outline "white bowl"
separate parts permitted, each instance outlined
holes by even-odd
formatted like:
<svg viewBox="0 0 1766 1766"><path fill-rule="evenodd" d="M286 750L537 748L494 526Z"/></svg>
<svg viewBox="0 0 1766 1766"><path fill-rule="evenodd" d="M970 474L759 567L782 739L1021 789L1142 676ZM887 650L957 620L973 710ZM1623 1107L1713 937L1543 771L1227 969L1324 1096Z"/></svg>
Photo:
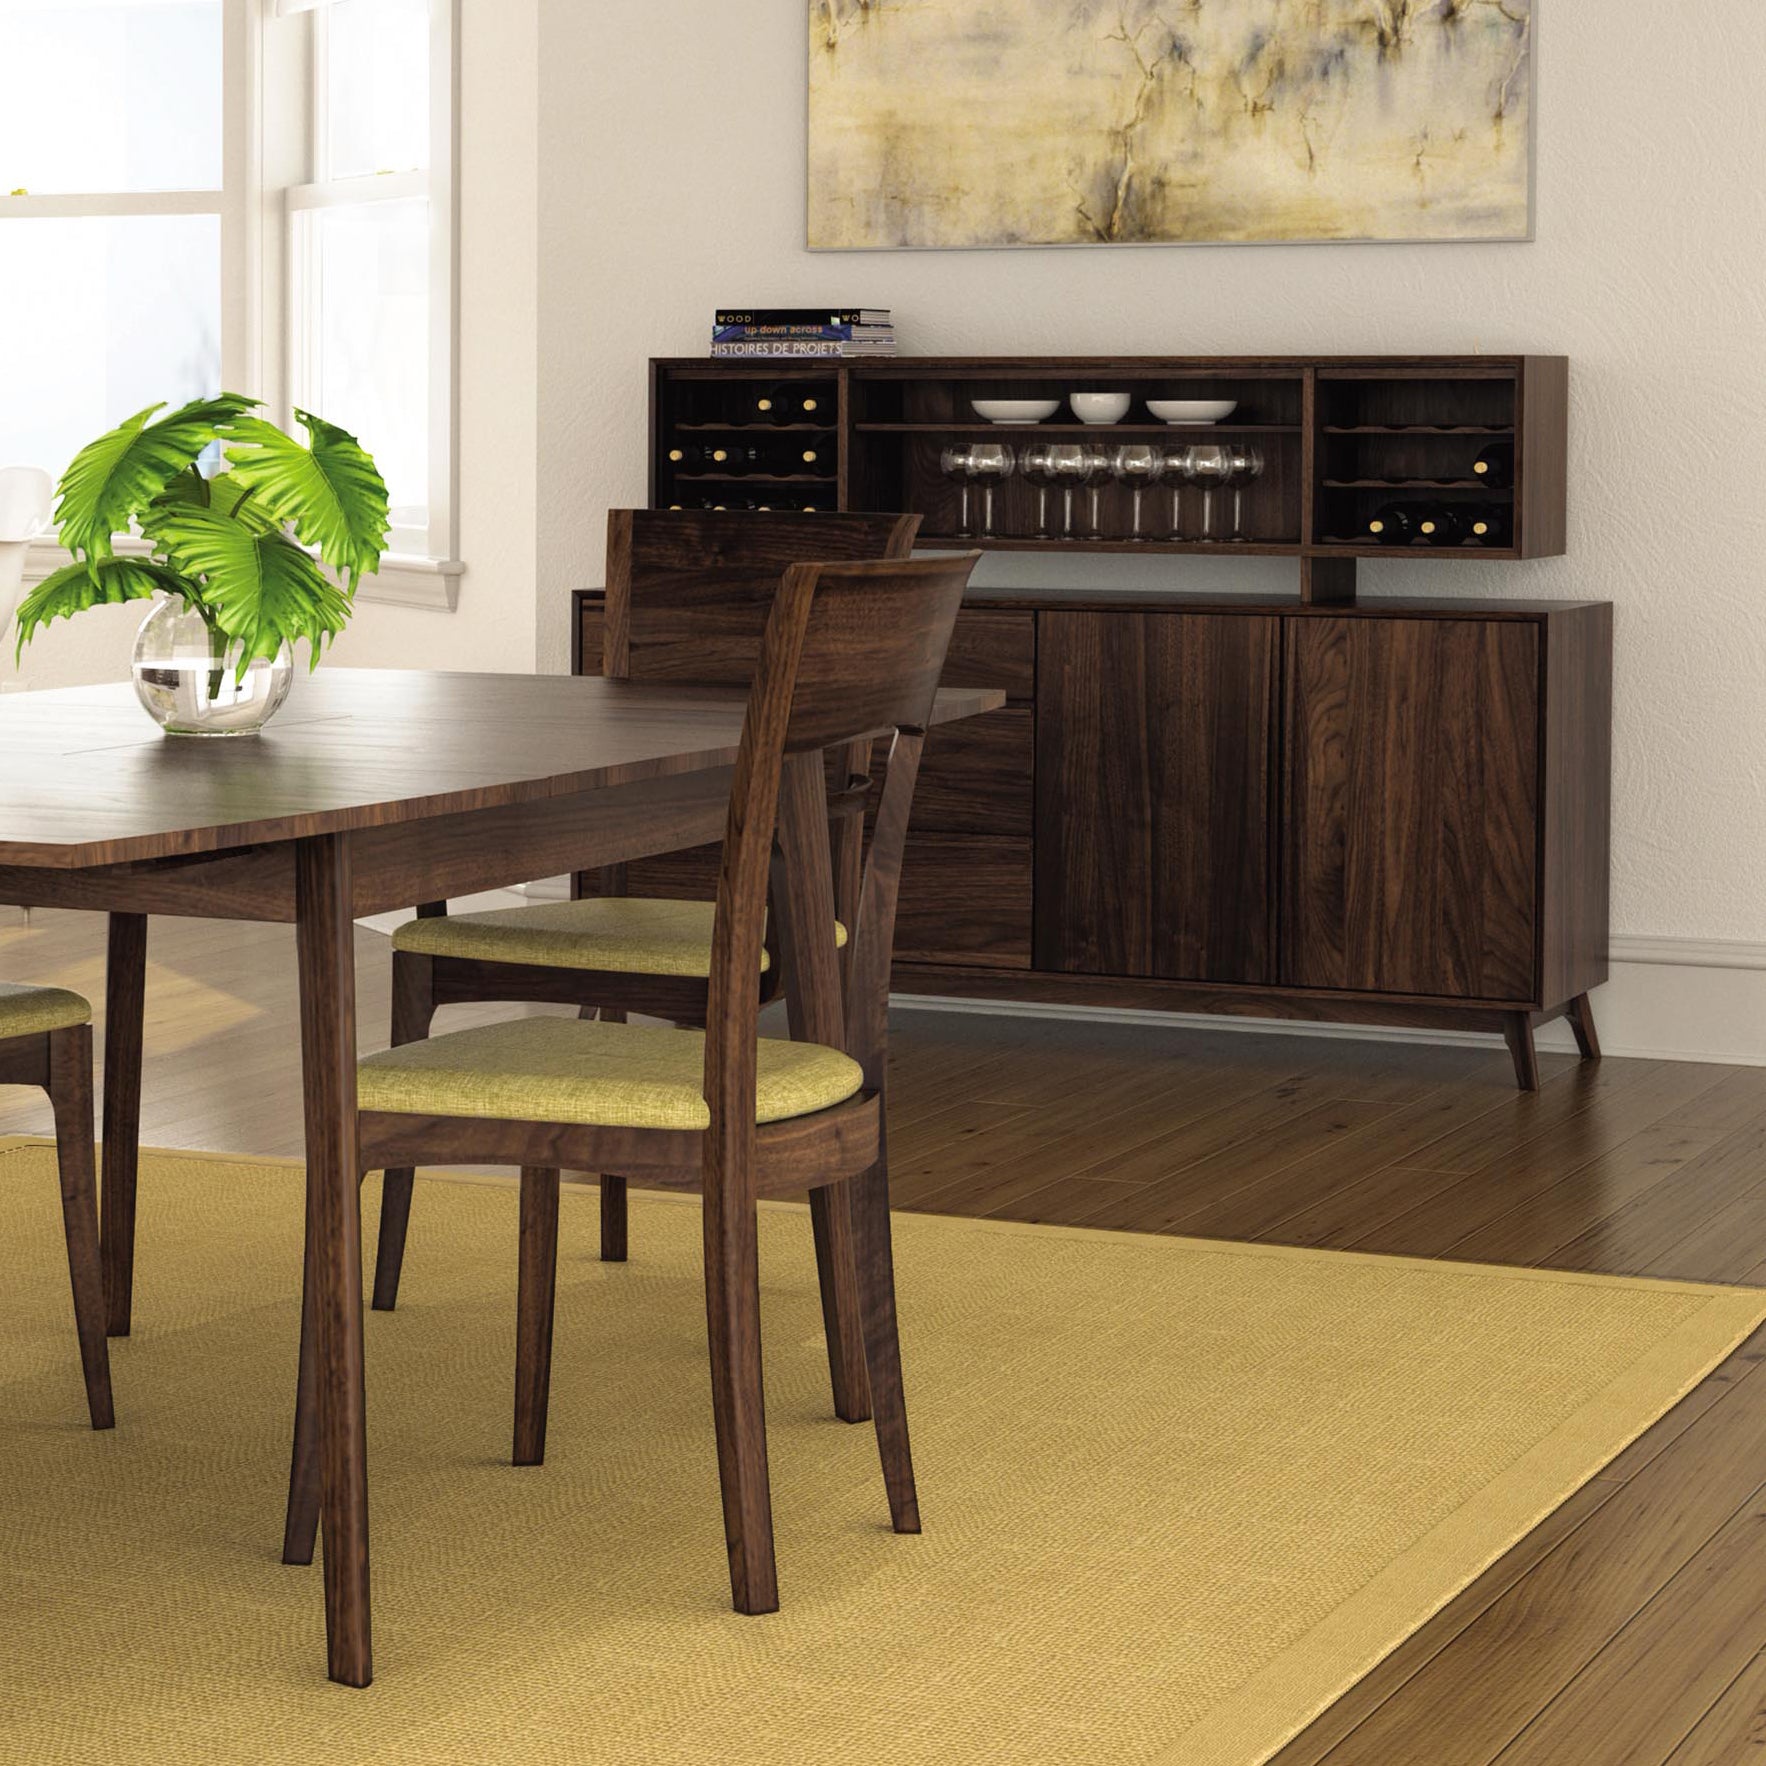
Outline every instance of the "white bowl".
<svg viewBox="0 0 1766 1766"><path fill-rule="evenodd" d="M1026 399L1022 400L988 399L971 401L972 409L977 416L996 424L1028 424L1042 421L1052 416L1059 408L1059 400Z"/></svg>
<svg viewBox="0 0 1766 1766"><path fill-rule="evenodd" d="M1127 393L1109 392L1074 392L1069 397L1069 404L1075 417L1087 424L1110 424L1120 421L1130 408L1131 395Z"/></svg>
<svg viewBox="0 0 1766 1766"><path fill-rule="evenodd" d="M1170 425L1190 425L1215 423L1231 415L1237 409L1237 402L1226 400L1148 400L1147 409L1156 418Z"/></svg>

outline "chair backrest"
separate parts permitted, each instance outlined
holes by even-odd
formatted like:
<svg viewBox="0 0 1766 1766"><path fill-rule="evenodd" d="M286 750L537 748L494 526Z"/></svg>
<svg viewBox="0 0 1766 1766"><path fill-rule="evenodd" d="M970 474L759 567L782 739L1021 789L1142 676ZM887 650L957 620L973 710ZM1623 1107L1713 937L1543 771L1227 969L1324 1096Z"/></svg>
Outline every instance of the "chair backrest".
<svg viewBox="0 0 1766 1766"><path fill-rule="evenodd" d="M883 735L892 744L864 872L856 923L849 928L845 1042L873 1085L880 1085L889 970L903 845L923 740L961 599L980 553L950 559L797 564L786 571L767 622L736 764L719 875L708 1002L705 1086L713 1124L707 1139L706 1183L710 1187L754 1134L757 990L773 845L784 791L797 807L792 836L811 841L810 858L796 869L813 921L797 929L816 950L833 949L833 886L827 853L822 751Z"/></svg>
<svg viewBox="0 0 1766 1766"><path fill-rule="evenodd" d="M797 562L907 558L921 522L918 515L634 510L609 512L603 673L611 677L746 685L753 679L770 610L785 570Z"/></svg>

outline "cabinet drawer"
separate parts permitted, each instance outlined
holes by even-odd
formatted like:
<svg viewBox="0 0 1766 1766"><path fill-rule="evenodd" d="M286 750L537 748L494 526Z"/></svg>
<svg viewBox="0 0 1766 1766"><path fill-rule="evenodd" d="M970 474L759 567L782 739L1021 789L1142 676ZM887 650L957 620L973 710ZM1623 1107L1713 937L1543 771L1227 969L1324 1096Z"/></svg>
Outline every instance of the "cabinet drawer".
<svg viewBox="0 0 1766 1766"><path fill-rule="evenodd" d="M1033 696L1035 687L1035 615L1028 613L963 610L958 615L941 680L944 685L996 687L1004 690L1009 698L1027 700Z"/></svg>
<svg viewBox="0 0 1766 1766"><path fill-rule="evenodd" d="M1031 837L1034 812L1034 716L1028 707L1009 706L930 730L926 737L911 815L910 831ZM873 818L886 767L887 746L878 742L873 753Z"/></svg>
<svg viewBox="0 0 1766 1766"><path fill-rule="evenodd" d="M896 961L1024 969L1031 967L1032 895L1032 850L1030 841L910 831L905 850L894 951Z"/></svg>

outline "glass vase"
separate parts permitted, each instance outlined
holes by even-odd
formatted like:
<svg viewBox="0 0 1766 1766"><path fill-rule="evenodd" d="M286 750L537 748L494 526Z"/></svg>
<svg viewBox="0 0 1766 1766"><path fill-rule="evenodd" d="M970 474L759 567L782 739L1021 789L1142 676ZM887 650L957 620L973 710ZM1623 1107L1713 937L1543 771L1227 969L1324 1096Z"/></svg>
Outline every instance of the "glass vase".
<svg viewBox="0 0 1766 1766"><path fill-rule="evenodd" d="M218 737L249 735L258 732L286 699L293 678L291 647L285 642L273 660L255 659L240 676L241 645L210 624L177 596L160 597L138 632L133 654L133 682L142 705L168 735Z"/></svg>

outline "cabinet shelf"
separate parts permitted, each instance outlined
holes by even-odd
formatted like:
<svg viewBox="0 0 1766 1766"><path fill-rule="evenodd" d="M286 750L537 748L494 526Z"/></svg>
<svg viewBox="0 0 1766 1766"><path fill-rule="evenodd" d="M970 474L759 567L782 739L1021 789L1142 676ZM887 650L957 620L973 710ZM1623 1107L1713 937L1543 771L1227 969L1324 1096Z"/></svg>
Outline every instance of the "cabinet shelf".
<svg viewBox="0 0 1766 1766"><path fill-rule="evenodd" d="M1476 491L1492 498L1512 499L1512 487L1493 487L1478 478L1458 478L1447 480L1422 478L1400 479L1367 478L1349 479L1327 478L1321 481L1322 488L1338 490L1370 489L1400 491Z"/></svg>
<svg viewBox="0 0 1766 1766"><path fill-rule="evenodd" d="M738 484L742 483L828 485L838 483L835 475L814 475L798 474L788 475L753 473L736 474L690 473L677 472L673 475L678 483Z"/></svg>
<svg viewBox="0 0 1766 1766"><path fill-rule="evenodd" d="M1229 434L1300 434L1300 425L1233 423L1188 424L1142 423L1087 424L1071 421L1001 424L981 420L952 422L857 422L852 426L856 434L942 435L961 434L1011 435L1015 434L1097 436L1107 435L1168 436L1175 438L1192 438L1206 432Z"/></svg>
<svg viewBox="0 0 1766 1766"><path fill-rule="evenodd" d="M1449 437L1512 437L1515 432L1512 425L1488 426L1470 425L1333 425L1323 425L1322 434L1335 437L1377 436L1416 437L1444 436Z"/></svg>
<svg viewBox="0 0 1766 1766"><path fill-rule="evenodd" d="M671 427L678 432L752 433L758 435L790 434L794 432L824 434L833 433L838 425L832 422L822 424L806 422L783 424L751 422L676 421Z"/></svg>
<svg viewBox="0 0 1766 1766"><path fill-rule="evenodd" d="M1132 554L1191 554L1213 556L1300 556L1304 548L1298 540L1278 541L1177 540L1161 539L1136 542L1123 537L1060 539L1038 539L1027 536L960 536L922 533L916 537L915 548L962 551L977 547L989 550Z"/></svg>
<svg viewBox="0 0 1766 1766"><path fill-rule="evenodd" d="M1452 545L1435 545L1421 540L1387 545L1342 539L1326 538L1308 549L1311 555L1350 558L1378 558L1400 556L1422 556L1430 558L1469 558L1499 561L1516 561L1522 555L1512 547L1481 546L1470 542L1462 542Z"/></svg>

